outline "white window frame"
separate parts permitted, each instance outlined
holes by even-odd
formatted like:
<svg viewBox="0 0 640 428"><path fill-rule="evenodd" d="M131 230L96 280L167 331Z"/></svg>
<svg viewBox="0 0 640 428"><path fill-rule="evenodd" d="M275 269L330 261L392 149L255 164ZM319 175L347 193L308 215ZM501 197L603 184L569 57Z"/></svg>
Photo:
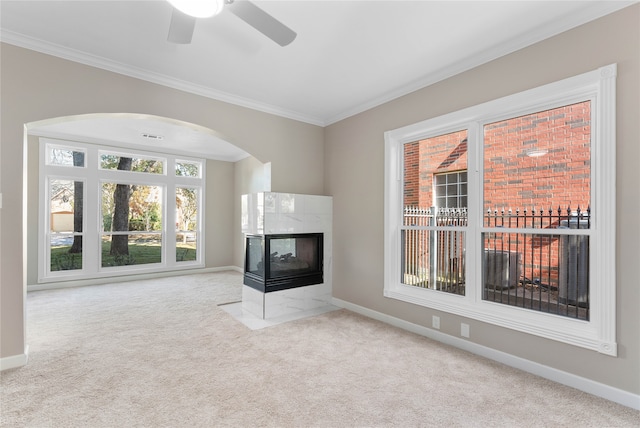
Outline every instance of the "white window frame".
<svg viewBox="0 0 640 428"><path fill-rule="evenodd" d="M74 142L42 137L40 141L40 170L39 195L44 208L39 210L38 246L38 282L43 283L149 273L199 268L204 267L205 253L204 224L206 169L206 161L202 159L138 150L127 150L122 148ZM103 182L157 186L162 188L162 254L160 263L110 267L101 267L101 240L102 232L101 203L101 187ZM48 190L48 181L52 178L84 181L83 246L83 265L81 270L50 271L50 246L48 242L50 210ZM198 189L199 193L197 216L197 238L196 261L178 262L176 258L176 236L175 218L176 214L175 193L176 187L186 187ZM159 160L164 161L163 174L101 169L99 154L105 152L122 156ZM46 164L47 146L73 149L85 152L84 167L77 167ZM177 176L175 172L175 160L199 164L200 177L191 177Z"/></svg>
<svg viewBox="0 0 640 428"><path fill-rule="evenodd" d="M50 249L51 231L51 221L52 215L50 202L51 198L50 189L50 180L56 180L83 181L83 198L87 198L87 183L82 171L75 171L68 166L60 166L56 168L63 168L67 169L68 175L49 174L41 183L41 194L47 206L44 210L40 210L40 222L43 226L39 228L39 246L44 247L44 251L38 251L44 256L39 258L39 271L52 278L58 279L69 275L70 273L74 275L83 275L86 271L86 260L84 251L79 255L82 260L82 268L70 271L65 270L59 271L51 271L51 253ZM78 234L83 237L83 248L86 240L86 227L87 223L83 215L83 219L82 232ZM70 236L76 236L75 232L67 234ZM77 174L72 174L75 172L81 172ZM43 216L43 212L47 213ZM74 167L77 168L85 168L81 167Z"/></svg>
<svg viewBox="0 0 640 428"><path fill-rule="evenodd" d="M173 187L173 212L176 213L175 200L176 188L188 188L196 191L198 204L196 216L196 230L190 231L184 231L175 225L175 216L172 225L173 244L174 248L172 254L173 262L180 266L191 266L201 264L203 247L201 244L204 240L203 226L201 210L204 210L204 183L200 178L204 173L204 162L202 162L199 171L200 177L193 177L177 176L174 169L173 173L176 178L176 182ZM196 237L196 260L192 261L178 261L175 246L177 241L176 236L185 233L193 233Z"/></svg>
<svg viewBox="0 0 640 428"><path fill-rule="evenodd" d="M384 296L404 301L599 352L611 356L617 356L616 330L615 213L616 76L618 65L612 64L593 71L394 130L385 133L385 212L384 251L385 263ZM590 236L590 320L586 321L501 304L482 299L482 233L497 231L483 226L483 179L483 125L586 100L591 100L591 214L593 219L590 229L580 233ZM467 279L466 294L463 296L401 284L401 245L403 202L403 148L405 144L464 129L468 129L468 197L469 225L464 228L466 235ZM552 234L576 234L575 230L553 229ZM518 233L533 233L533 229L518 229Z"/></svg>

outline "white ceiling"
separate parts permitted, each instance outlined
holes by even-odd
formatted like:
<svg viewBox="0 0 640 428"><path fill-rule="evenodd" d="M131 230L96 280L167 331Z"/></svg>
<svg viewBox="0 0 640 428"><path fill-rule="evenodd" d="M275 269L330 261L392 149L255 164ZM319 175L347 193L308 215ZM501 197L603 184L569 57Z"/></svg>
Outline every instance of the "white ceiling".
<svg viewBox="0 0 640 428"><path fill-rule="evenodd" d="M253 0L258 6L297 32L297 38L285 48L279 46L227 11L212 18L198 20L191 45L176 45L166 41L172 8L165 0L119 1L62 1L0 0L1 41L217 99L321 126L330 124L627 6L636 1L324 1L303 0L275 1ZM102 135L102 139L126 138L126 135ZM166 122L159 120L153 126L161 126ZM145 131L136 128L135 136Z"/></svg>
<svg viewBox="0 0 640 428"><path fill-rule="evenodd" d="M230 162L236 162L250 155L245 151L219 137L213 130L190 123L151 115L124 113L115 114L89 114L42 121L31 123L27 127L30 135L120 147L139 150L144 150L218 160Z"/></svg>

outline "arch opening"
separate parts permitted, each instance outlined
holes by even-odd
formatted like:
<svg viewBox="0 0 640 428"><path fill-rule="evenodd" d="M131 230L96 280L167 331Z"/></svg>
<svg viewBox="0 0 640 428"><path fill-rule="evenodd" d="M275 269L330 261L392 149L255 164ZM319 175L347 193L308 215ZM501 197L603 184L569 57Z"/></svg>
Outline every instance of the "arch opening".
<svg viewBox="0 0 640 428"><path fill-rule="evenodd" d="M225 136L214 130L196 124L154 115L130 113L93 113L47 119L26 124L26 130L29 135L86 142L111 146L156 151L166 153L188 155L229 162L237 162L250 156L250 154L228 141Z"/></svg>

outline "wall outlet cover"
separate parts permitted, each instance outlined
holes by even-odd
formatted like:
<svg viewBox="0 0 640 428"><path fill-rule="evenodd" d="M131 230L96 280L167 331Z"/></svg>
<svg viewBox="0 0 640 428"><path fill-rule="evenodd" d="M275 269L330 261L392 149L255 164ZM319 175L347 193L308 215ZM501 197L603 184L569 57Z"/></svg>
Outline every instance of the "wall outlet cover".
<svg viewBox="0 0 640 428"><path fill-rule="evenodd" d="M440 329L440 317L438 316L433 315L432 318L432 327L435 329Z"/></svg>
<svg viewBox="0 0 640 428"><path fill-rule="evenodd" d="M470 328L468 324L462 323L461 324L461 333L460 333L462 337L469 338L470 336Z"/></svg>

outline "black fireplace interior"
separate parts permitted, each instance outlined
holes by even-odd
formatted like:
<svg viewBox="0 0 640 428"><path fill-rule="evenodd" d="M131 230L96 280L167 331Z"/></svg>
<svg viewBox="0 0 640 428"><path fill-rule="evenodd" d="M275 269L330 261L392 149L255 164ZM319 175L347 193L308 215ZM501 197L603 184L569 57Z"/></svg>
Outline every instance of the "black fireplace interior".
<svg viewBox="0 0 640 428"><path fill-rule="evenodd" d="M323 283L323 233L306 233L299 234L247 235L246 246L244 284L265 293L304 286Z"/></svg>

